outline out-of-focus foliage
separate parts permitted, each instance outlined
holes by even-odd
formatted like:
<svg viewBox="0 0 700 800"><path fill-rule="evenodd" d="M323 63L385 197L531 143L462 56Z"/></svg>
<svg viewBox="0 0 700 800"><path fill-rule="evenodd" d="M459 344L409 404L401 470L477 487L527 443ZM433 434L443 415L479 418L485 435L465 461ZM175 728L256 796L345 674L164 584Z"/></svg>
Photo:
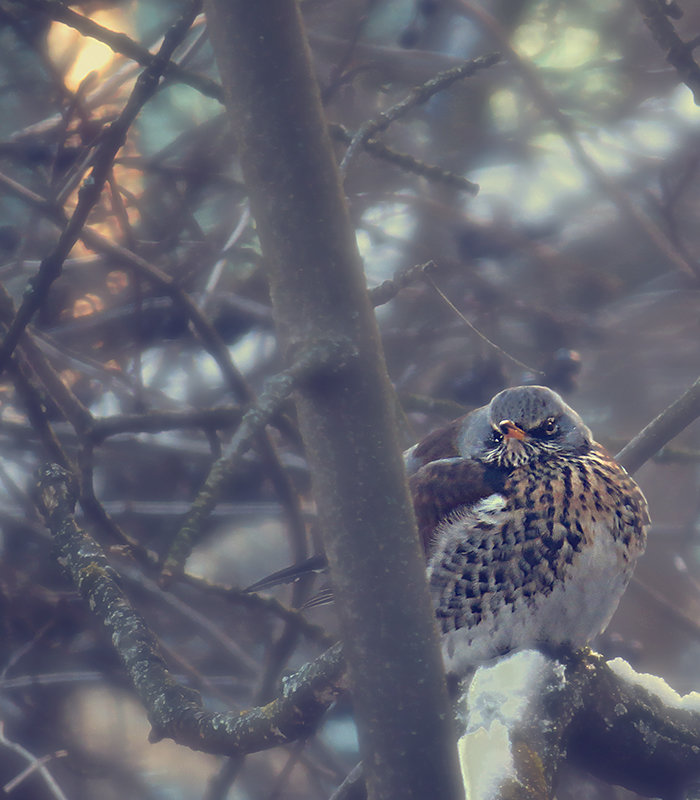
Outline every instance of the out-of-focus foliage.
<svg viewBox="0 0 700 800"><path fill-rule="evenodd" d="M499 0L307 0L301 4L328 121L354 132L442 70L496 49L503 61L414 107L377 138L420 162L413 170L363 151L350 164L345 186L370 287L425 260L435 261L434 281L472 323L512 358L479 340L427 283L417 278L378 311L389 371L403 409L406 446L450 415L481 404L506 385L542 381L563 393L613 452L686 388L700 371L700 114L691 93L652 36L634 0ZM94 490L97 505L83 504L81 521L110 552L127 593L160 638L171 670L201 690L210 707L243 709L269 698L280 675L320 652L320 637L286 632L281 617L187 582L158 590L155 557L163 559L181 520L238 419L130 428L96 441L77 431L26 347L0 382L0 714L7 738L43 758L68 797L201 797L221 763L170 744L146 745L147 725L108 642L60 570L31 498L34 469L52 456L36 420L44 419ZM61 380L94 417L199 411L249 402L232 388L177 301L142 266L156 266L189 295L223 341L254 393L280 368L263 265L223 107L215 98L175 77L166 81L137 118L87 226L128 253L78 241L29 329L37 348ZM0 1L0 280L18 307L40 262L53 248L105 128L123 109L141 67L52 18L52 3ZM698 538L700 440L696 424L639 473L655 523L643 564L599 646L686 691L698 686L700 548ZM291 407L270 433L298 499L283 498L258 452L250 451L187 563L187 572L239 588L291 562L304 547L289 534L300 512L308 523L309 553L318 546L309 482ZM357 755L349 707L341 704L308 745L249 757L237 772L231 798L328 797ZM154 51L186 3L158 0L75 3L72 9ZM175 55L187 72L218 80L201 16ZM562 778L559 798L629 796L572 773ZM681 0L674 29L685 42L700 35L700 5ZM0 741L0 785L27 766L26 758ZM11 789L15 798L51 796L37 771ZM481 185L477 196L423 169L430 164ZM334 632L333 608L309 609L308 618ZM223 797L234 770L210 785L210 797Z"/></svg>

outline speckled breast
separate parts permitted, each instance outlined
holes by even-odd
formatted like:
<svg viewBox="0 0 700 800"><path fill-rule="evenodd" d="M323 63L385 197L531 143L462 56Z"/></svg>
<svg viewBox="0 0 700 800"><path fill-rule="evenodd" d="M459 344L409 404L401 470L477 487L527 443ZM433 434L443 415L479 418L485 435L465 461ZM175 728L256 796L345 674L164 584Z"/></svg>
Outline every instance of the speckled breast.
<svg viewBox="0 0 700 800"><path fill-rule="evenodd" d="M505 482L503 492L489 497L468 508L458 509L438 526L428 569L437 618L443 634L443 648L448 668L477 664L511 650L532 646L542 642L582 646L606 626L631 576L636 559L643 553L649 520L645 498L631 477L612 460L595 450L586 455L529 463L512 471Z"/></svg>

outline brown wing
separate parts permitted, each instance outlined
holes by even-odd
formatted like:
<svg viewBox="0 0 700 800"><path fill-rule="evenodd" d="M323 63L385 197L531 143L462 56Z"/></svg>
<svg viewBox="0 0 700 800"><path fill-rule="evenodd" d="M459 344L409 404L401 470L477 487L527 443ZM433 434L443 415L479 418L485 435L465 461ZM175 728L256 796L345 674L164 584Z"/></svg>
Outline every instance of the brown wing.
<svg viewBox="0 0 700 800"><path fill-rule="evenodd" d="M452 512L461 507L470 506L482 499L503 490L505 474L500 470L470 459L449 458L430 462L426 464L409 477L409 486L411 493L419 530L426 554L429 554L436 526Z"/></svg>
<svg viewBox="0 0 700 800"><path fill-rule="evenodd" d="M458 435L469 415L465 415L440 428L433 431L407 452L410 452L412 464L414 470L431 462L441 459L459 457L456 443Z"/></svg>

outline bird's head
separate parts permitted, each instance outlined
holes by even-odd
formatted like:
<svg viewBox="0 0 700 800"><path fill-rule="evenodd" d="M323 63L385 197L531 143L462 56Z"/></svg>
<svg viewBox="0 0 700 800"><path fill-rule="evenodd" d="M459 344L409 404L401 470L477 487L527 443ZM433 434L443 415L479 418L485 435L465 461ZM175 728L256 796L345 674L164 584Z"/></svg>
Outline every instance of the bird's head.
<svg viewBox="0 0 700 800"><path fill-rule="evenodd" d="M562 400L558 394L544 386L521 386L504 390L493 397L489 404L473 412L465 420L465 425L458 438L458 449L462 457L467 457L509 468L520 466L532 460L543 459L561 454L582 454L589 451L593 443L591 432L576 412Z"/></svg>

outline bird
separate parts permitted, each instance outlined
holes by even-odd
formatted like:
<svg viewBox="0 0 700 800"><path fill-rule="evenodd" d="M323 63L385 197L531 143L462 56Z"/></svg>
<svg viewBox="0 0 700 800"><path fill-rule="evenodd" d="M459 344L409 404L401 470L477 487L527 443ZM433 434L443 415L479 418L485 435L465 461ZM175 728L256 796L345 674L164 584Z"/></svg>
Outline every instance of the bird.
<svg viewBox="0 0 700 800"><path fill-rule="evenodd" d="M427 561L427 576L440 635L446 672L460 676L509 652L533 648L582 648L606 628L631 577L637 560L644 552L650 520L646 498L632 477L597 443L581 417L555 391L543 386L529 385L505 389L494 396L490 402L434 432L408 450L404 457L410 490Z"/></svg>
<svg viewBox="0 0 700 800"><path fill-rule="evenodd" d="M503 389L485 405L430 433L403 454L407 479L426 560L427 575L446 671L457 678L471 674L476 667L514 651L533 648L580 649L606 628L645 548L650 520L646 498L632 477L595 440L580 416L557 393L545 386L528 385ZM303 565L283 570L247 588L257 590L324 568L324 557L315 556ZM318 605L333 598L327 589L307 605Z"/></svg>

